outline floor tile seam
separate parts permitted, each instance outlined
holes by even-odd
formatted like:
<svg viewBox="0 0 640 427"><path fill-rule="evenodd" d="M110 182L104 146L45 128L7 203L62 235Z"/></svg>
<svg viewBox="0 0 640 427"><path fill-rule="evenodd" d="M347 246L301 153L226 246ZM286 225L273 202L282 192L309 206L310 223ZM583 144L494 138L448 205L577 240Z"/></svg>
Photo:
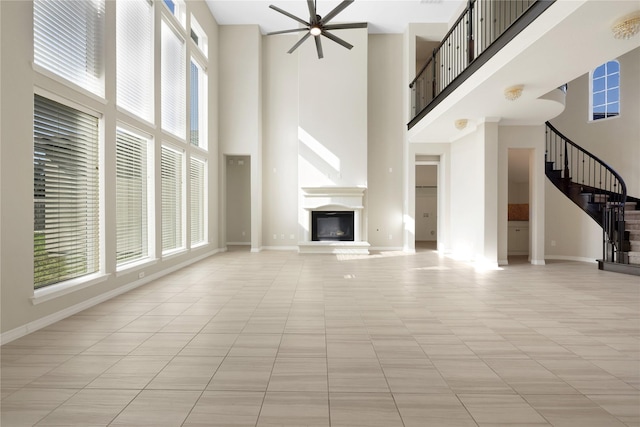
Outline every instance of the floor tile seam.
<svg viewBox="0 0 640 427"><path fill-rule="evenodd" d="M41 422L43 420L48 416L58 409L75 396L81 391L84 389L82 388L53 388L49 390L53 390L59 389L68 390L76 390L76 392L74 393L62 402L58 404L55 408L51 410L46 414L41 417L38 421L33 424L34 426Z"/></svg>
<svg viewBox="0 0 640 427"><path fill-rule="evenodd" d="M596 394L583 394L583 396L594 404L599 408L601 409L619 421L623 424L628 425L626 424L629 424L624 421L618 416L608 410L603 406L597 402L593 400L590 396L596 396ZM633 396L637 399L640 399L640 394L636 394L634 395L630 395L628 396ZM615 396L619 397L624 395L606 395L609 396Z"/></svg>
<svg viewBox="0 0 640 427"><path fill-rule="evenodd" d="M462 400L460 396L463 395L493 396L517 396L529 407L546 422L551 426L555 425L537 409L527 400L525 396L518 393L514 394L483 393L455 393L456 397L477 425L481 425L481 422L475 418L467 406Z"/></svg>
<svg viewBox="0 0 640 427"><path fill-rule="evenodd" d="M75 357L82 356L82 352L73 356L57 366L46 373L34 379L23 386L23 388L29 388L33 389L42 388L54 388L71 389L75 389L78 387L69 387L69 388L57 386L58 387L52 387L32 386L33 383L42 378L52 373L56 369L75 358ZM127 356L112 355L107 356L99 355L84 355L84 357L94 357L98 358L107 357L119 357L119 359L105 368L105 369L96 375L83 386L79 389L84 389L88 385L100 376L117 364L122 358Z"/></svg>
<svg viewBox="0 0 640 427"><path fill-rule="evenodd" d="M520 395L522 398L524 400L546 420L552 425L554 424L549 420L541 413L537 410L529 400L530 397L537 397L541 396L549 398L554 396L560 398L569 396L572 397L582 397L590 402L597 408L603 411L608 414L612 417L617 420L622 424L627 425L626 423L600 405L589 398L587 394L579 393L580 394L572 395L554 394L536 395L526 394Z"/></svg>

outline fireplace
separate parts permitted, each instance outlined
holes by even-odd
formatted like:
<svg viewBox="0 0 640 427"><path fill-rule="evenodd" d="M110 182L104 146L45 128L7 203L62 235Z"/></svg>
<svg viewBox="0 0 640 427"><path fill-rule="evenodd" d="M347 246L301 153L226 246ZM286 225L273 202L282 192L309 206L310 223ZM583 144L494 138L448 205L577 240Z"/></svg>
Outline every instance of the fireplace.
<svg viewBox="0 0 640 427"><path fill-rule="evenodd" d="M311 214L312 241L354 241L354 211L313 211Z"/></svg>
<svg viewBox="0 0 640 427"><path fill-rule="evenodd" d="M327 187L301 187L301 203L299 221L301 228L300 239L298 243L299 253L347 254L368 255L370 246L366 239L366 218L364 213L365 187L343 187L329 186Z"/></svg>

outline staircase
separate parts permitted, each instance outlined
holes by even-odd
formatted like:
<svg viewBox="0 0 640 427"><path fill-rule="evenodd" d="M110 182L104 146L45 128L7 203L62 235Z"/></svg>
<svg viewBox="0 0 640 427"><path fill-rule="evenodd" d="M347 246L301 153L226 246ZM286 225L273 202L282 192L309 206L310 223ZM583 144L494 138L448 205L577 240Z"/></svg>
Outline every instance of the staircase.
<svg viewBox="0 0 640 427"><path fill-rule="evenodd" d="M598 262L600 269L630 274L640 275L640 199L628 196L625 183L618 173L602 161L567 138L547 121L546 126L545 174L554 185L592 218L603 229L603 257Z"/></svg>

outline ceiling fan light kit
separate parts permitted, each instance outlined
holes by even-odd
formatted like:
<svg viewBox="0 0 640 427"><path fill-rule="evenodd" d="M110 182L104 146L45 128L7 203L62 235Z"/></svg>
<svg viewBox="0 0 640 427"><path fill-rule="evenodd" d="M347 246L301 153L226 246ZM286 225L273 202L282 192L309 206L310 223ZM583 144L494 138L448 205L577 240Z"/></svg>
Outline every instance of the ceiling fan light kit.
<svg viewBox="0 0 640 427"><path fill-rule="evenodd" d="M306 33L287 53L291 53L294 51L311 36L314 36L318 58L320 59L324 58L321 40L321 35L348 49L354 48L351 44L329 32L329 30L336 30L362 28L367 28L367 22L357 23L333 24L329 25L329 22L338 14L351 4L355 0L345 0L323 17L317 14L317 3L312 0L307 0L309 12L309 21L306 21L274 5L268 6L272 9L304 25L304 27L294 29L271 32L266 35L284 34L287 33L302 32L306 31Z"/></svg>

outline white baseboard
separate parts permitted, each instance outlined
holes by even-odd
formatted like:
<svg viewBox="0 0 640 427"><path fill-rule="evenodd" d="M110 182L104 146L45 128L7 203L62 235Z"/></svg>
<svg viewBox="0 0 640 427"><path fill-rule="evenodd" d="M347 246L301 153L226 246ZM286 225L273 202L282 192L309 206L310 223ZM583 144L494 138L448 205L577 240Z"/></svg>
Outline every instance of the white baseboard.
<svg viewBox="0 0 640 427"><path fill-rule="evenodd" d="M226 245L229 246L249 246L252 244L249 242L227 242Z"/></svg>
<svg viewBox="0 0 640 427"><path fill-rule="evenodd" d="M298 250L298 246L266 246L262 247L262 250L285 251L292 251L297 252Z"/></svg>
<svg viewBox="0 0 640 427"><path fill-rule="evenodd" d="M0 334L0 345L3 345L34 332L73 315L120 295L187 266L220 252L222 251L217 249L203 254L168 268L112 290L62 310Z"/></svg>
<svg viewBox="0 0 640 427"><path fill-rule="evenodd" d="M545 259L553 260L557 260L572 261L588 263L593 264L597 264L597 260L593 258L579 257L570 256L554 255L545 255Z"/></svg>
<svg viewBox="0 0 640 427"><path fill-rule="evenodd" d="M405 251L405 248L403 247L370 247L370 250L375 251L382 251L386 252L393 251L395 252L400 251Z"/></svg>

